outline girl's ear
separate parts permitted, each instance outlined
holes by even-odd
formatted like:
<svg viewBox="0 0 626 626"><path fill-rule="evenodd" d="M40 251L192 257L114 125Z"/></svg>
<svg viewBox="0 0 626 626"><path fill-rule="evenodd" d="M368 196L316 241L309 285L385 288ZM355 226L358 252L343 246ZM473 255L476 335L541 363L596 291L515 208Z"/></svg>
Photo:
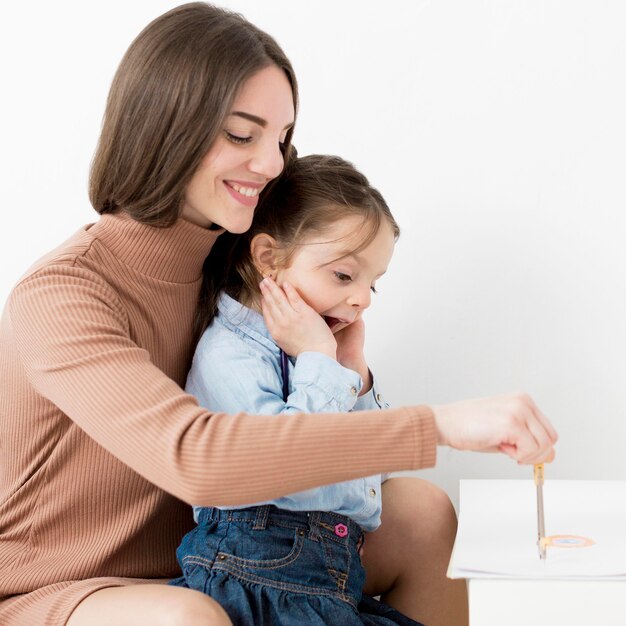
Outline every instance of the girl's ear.
<svg viewBox="0 0 626 626"><path fill-rule="evenodd" d="M278 245L275 239L266 233L261 233L254 236L250 244L250 251L253 262L258 272L264 277L269 276L276 278Z"/></svg>

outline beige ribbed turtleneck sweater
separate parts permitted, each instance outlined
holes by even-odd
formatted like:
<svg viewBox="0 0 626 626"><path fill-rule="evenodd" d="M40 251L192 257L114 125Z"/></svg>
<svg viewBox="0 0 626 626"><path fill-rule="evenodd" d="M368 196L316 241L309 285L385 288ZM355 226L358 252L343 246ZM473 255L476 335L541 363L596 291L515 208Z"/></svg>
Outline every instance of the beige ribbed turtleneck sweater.
<svg viewBox="0 0 626 626"><path fill-rule="evenodd" d="M384 472L415 469L435 464L435 430L432 412L426 407L359 413L276 416L224 415L207 411L182 390L193 351L192 328L203 262L218 234L180 220L171 228L160 229L141 224L124 215L105 215L37 263L20 281L7 301L0 328L0 624L64 624L74 607L89 593L105 587L179 575L174 550L193 522L189 505L235 504L263 500L321 485Z"/></svg>

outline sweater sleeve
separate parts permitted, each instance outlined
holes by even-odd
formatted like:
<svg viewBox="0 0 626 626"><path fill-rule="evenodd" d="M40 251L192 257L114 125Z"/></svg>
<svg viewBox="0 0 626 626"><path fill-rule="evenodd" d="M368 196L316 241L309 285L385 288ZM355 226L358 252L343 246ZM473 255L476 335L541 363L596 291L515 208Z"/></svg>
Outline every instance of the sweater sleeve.
<svg viewBox="0 0 626 626"><path fill-rule="evenodd" d="M55 405L106 450L148 480L188 503L231 505L266 500L313 487L379 473L433 466L435 459L436 437L433 413L427 406L378 411L280 416L229 415L208 412L151 362L149 353L132 341L127 316L115 292L99 275L80 267L50 266L29 276L16 287L7 305L14 337L25 373L36 391Z"/></svg>

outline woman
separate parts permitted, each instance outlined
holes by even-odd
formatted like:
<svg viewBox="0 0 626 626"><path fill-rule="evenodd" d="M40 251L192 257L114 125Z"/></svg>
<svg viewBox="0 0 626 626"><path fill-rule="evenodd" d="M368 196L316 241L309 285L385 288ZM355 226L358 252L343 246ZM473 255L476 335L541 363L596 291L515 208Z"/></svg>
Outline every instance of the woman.
<svg viewBox="0 0 626 626"><path fill-rule="evenodd" d="M526 396L480 400L434 408L421 406L383 412L284 417L228 416L207 412L182 390L196 339L193 328L203 262L222 229L237 233L248 229L260 191L279 174L288 157L297 106L297 86L291 65L274 40L241 18L199 2L174 9L151 23L130 46L113 81L98 149L91 169L91 202L102 217L32 267L13 290L3 314L0 336L0 438L4 448L0 460L0 621L5 624L151 624L230 623L220 605L201 593L160 584L178 574L174 550L193 522L188 503L233 505L381 472L427 467L435 463L435 443L473 450L501 449L526 464L549 457L557 434ZM433 606L463 605L462 589L446 586L442 572L449 553L454 526L453 511L440 492L420 481L391 480L383 497L385 533L368 539L366 590L414 617L427 620L412 603L428 594ZM447 531L432 537L427 525L411 537L416 519L429 520L440 516ZM416 576L409 558L426 564ZM436 569L434 588L421 584Z"/></svg>

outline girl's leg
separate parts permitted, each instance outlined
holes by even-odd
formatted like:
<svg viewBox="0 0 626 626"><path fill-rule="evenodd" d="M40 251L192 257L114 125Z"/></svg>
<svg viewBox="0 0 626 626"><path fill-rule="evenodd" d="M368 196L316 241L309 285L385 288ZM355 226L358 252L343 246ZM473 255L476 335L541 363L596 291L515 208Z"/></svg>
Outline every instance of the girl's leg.
<svg viewBox="0 0 626 626"><path fill-rule="evenodd" d="M383 601L406 615L429 626L468 626L467 590L465 581L446 579L446 573L456 532L457 521L454 509L446 493L434 485L424 480L407 477L391 478L383 484L382 501L382 524L378 530L367 535L363 553L363 563L366 570L365 592L371 595L380 595Z"/></svg>
<svg viewBox="0 0 626 626"><path fill-rule="evenodd" d="M202 624L208 626L232 626L232 622L220 605L208 596L198 591L179 587L173 587L162 584L138 584L122 587L112 587L99 590L88 596L78 605L67 622L67 626L135 626L139 624L150 624L150 626L186 626L190 624Z"/></svg>

